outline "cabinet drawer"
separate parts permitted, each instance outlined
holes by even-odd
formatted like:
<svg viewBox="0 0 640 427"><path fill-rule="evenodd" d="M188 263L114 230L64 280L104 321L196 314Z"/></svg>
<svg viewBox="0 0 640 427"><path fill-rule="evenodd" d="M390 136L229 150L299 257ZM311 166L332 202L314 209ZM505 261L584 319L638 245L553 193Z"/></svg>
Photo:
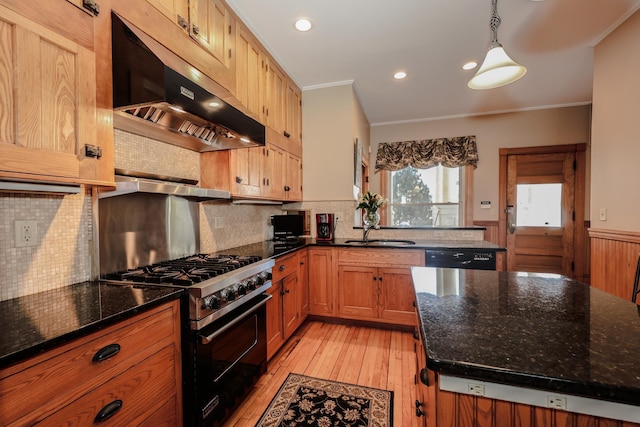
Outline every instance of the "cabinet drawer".
<svg viewBox="0 0 640 427"><path fill-rule="evenodd" d="M0 425L9 425L15 422L22 424L31 424L75 400L87 392L106 382L175 340L180 332L175 330L179 307L175 302L144 313L106 329L74 341L21 364L0 372ZM115 349L118 345L120 350L100 361L93 361L94 357L104 349Z"/></svg>
<svg viewBox="0 0 640 427"><path fill-rule="evenodd" d="M81 426L92 425L97 415L109 405L119 401L119 408L109 417L103 420L99 425L112 426L139 425L175 396L175 367L176 349L174 345L168 345L155 354L133 366L113 379L87 394L43 420L40 424L45 425L52 425Z"/></svg>
<svg viewBox="0 0 640 427"><path fill-rule="evenodd" d="M376 266L424 266L424 250L408 249L359 249L340 249L338 252L338 264L350 264Z"/></svg>
<svg viewBox="0 0 640 427"><path fill-rule="evenodd" d="M272 277L274 282L276 282L282 279L292 273L296 272L299 266L299 253L295 252L282 258L277 258L275 261L275 265L273 269Z"/></svg>

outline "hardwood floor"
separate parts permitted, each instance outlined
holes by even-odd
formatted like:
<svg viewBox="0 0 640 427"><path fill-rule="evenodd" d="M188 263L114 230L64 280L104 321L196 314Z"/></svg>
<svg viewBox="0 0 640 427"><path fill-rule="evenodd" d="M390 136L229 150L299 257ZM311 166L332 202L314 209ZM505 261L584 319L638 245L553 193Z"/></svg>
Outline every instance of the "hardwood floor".
<svg viewBox="0 0 640 427"><path fill-rule="evenodd" d="M224 425L224 427L241 427L254 426L290 372L311 376L394 391L394 427L418 427L418 419L415 415L415 390L414 379L416 364L414 346L416 342L411 333L406 332L355 326L351 326L313 321L306 321L271 360L266 374L261 378L245 401Z"/></svg>

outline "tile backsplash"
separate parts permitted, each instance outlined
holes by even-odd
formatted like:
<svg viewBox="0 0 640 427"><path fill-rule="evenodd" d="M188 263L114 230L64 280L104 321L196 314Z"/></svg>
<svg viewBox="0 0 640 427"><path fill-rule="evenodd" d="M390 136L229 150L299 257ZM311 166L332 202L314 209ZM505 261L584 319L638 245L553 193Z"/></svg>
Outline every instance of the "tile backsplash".
<svg viewBox="0 0 640 427"><path fill-rule="evenodd" d="M60 196L13 194L0 194L0 300L5 300L38 292L62 287L74 283L89 280L91 273L93 245L93 228L91 202L91 196L87 194ZM32 247L16 247L15 223L18 219L35 221L37 226L34 243Z"/></svg>

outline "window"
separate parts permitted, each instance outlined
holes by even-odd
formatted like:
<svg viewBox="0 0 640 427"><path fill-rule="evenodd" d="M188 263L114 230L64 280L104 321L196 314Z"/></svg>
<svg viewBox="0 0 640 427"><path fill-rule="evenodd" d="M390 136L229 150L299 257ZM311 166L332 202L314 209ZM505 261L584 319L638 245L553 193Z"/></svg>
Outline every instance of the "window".
<svg viewBox="0 0 640 427"><path fill-rule="evenodd" d="M422 226L451 227L463 225L464 221L462 197L464 193L461 187L465 173L465 167L448 168L441 165L427 169L416 169L410 166L402 170L388 172L389 178L386 194L389 201L386 208L386 225L398 227L405 226Z"/></svg>
<svg viewBox="0 0 640 427"><path fill-rule="evenodd" d="M550 184L518 184L516 187L517 200L516 221L518 227L524 226L537 227L562 227L562 183L552 183Z"/></svg>

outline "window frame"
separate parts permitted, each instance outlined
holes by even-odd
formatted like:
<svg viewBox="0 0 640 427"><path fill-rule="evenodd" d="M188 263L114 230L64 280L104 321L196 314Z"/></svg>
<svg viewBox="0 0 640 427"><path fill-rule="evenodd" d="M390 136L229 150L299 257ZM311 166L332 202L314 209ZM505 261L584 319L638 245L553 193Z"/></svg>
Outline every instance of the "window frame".
<svg viewBox="0 0 640 427"><path fill-rule="evenodd" d="M475 168L472 165L460 166L462 175L460 189L462 196L460 202L460 222L459 227L467 227L473 225L473 201L474 203L473 190L474 180L473 173ZM389 188L391 180L391 171L381 171L380 182L380 192L385 198L389 198ZM389 227L388 221L390 205L386 204L381 210L381 218L380 225Z"/></svg>

